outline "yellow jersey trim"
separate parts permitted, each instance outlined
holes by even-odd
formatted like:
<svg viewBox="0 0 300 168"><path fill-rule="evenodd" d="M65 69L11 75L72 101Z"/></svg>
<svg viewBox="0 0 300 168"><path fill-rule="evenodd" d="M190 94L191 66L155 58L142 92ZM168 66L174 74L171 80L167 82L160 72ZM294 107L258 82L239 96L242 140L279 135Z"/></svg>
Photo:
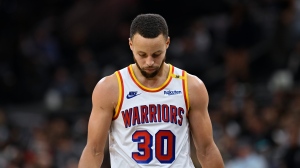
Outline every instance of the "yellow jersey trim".
<svg viewBox="0 0 300 168"><path fill-rule="evenodd" d="M186 106L187 111L189 111L190 107L190 103L188 93L188 85L187 76L187 72L185 71L182 72L183 81L183 85L184 95Z"/></svg>
<svg viewBox="0 0 300 168"><path fill-rule="evenodd" d="M119 90L118 101L117 105L115 109L115 113L113 117L113 120L115 120L118 116L120 112L123 102L124 92L123 80L121 75L119 71L115 72L116 75L118 80L118 86Z"/></svg>

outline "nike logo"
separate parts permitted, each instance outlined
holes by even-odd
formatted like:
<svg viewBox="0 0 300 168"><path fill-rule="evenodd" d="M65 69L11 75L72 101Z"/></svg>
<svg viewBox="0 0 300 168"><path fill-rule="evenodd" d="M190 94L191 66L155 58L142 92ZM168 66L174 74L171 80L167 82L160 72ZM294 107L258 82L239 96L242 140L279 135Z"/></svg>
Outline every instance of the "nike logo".
<svg viewBox="0 0 300 168"><path fill-rule="evenodd" d="M127 94L126 98L129 99L130 99L141 94L142 93L137 94L137 91L131 91Z"/></svg>

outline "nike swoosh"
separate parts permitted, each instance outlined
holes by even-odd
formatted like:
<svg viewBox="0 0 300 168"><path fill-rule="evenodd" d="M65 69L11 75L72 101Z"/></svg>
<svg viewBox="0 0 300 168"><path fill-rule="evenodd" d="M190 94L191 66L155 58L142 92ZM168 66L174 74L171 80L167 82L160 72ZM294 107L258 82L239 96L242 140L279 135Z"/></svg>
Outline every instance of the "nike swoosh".
<svg viewBox="0 0 300 168"><path fill-rule="evenodd" d="M140 94L132 95L127 95L126 98L129 99L130 99L141 94L140 92Z"/></svg>

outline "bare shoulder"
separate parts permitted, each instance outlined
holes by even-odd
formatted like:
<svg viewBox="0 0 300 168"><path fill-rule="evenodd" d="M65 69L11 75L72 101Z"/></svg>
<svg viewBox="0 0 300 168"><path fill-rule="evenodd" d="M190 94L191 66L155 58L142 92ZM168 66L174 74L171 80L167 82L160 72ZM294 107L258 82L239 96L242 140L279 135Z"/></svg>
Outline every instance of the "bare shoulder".
<svg viewBox="0 0 300 168"><path fill-rule="evenodd" d="M194 75L187 73L187 78L189 85L189 86L194 87L200 87L200 85L204 85L203 81L201 79Z"/></svg>
<svg viewBox="0 0 300 168"><path fill-rule="evenodd" d="M95 87L95 88L94 92L98 90L105 89L103 90L108 90L117 88L118 87L118 83L116 74L114 72L114 74L107 76L106 76L99 80Z"/></svg>
<svg viewBox="0 0 300 168"><path fill-rule="evenodd" d="M92 99L93 103L102 102L109 102L113 104L116 104L117 102L119 89L118 86L118 80L116 75L114 72L114 74L107 76L103 77L96 85L93 92L92 97Z"/></svg>
<svg viewBox="0 0 300 168"><path fill-rule="evenodd" d="M191 102L191 106L193 106L193 104L199 104L199 105L203 103L206 104L208 103L208 93L206 87L204 83L201 79L194 75L190 74L188 74L187 77L188 91L190 102Z"/></svg>
<svg viewBox="0 0 300 168"><path fill-rule="evenodd" d="M201 79L194 75L190 74L188 74L187 77L188 87L189 91L196 92L200 91L201 92L206 91L206 88L204 83Z"/></svg>

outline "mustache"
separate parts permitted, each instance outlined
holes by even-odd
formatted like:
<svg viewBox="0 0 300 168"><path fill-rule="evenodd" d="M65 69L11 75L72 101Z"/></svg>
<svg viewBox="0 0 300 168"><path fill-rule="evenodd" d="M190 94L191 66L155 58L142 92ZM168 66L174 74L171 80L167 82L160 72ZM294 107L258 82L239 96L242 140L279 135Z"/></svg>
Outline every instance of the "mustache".
<svg viewBox="0 0 300 168"><path fill-rule="evenodd" d="M158 69L160 67L156 66L145 66L147 67L143 67L143 69Z"/></svg>

